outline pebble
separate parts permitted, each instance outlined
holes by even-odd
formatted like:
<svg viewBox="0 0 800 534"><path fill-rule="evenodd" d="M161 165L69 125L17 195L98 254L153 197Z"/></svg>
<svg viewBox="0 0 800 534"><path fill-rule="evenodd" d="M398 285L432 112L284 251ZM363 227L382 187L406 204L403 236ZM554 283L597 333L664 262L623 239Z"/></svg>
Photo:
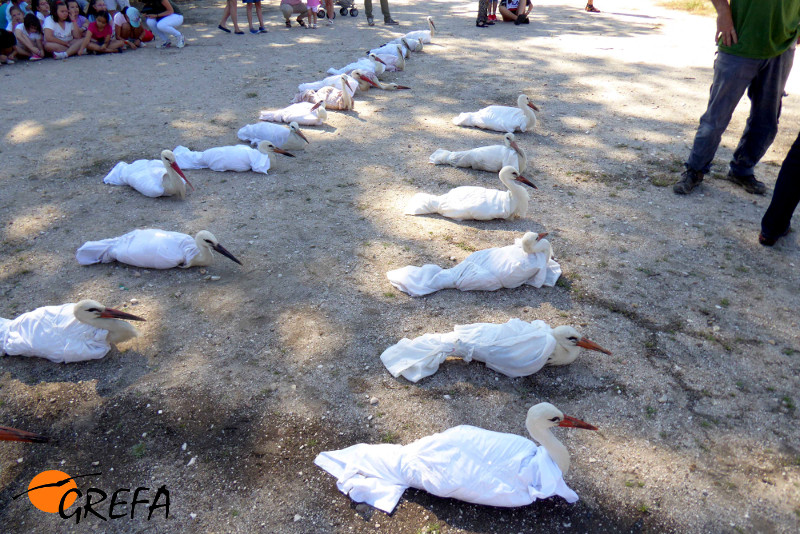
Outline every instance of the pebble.
<svg viewBox="0 0 800 534"><path fill-rule="evenodd" d="M196 462L197 458L196 456L191 458L187 465L187 467L194 465Z"/></svg>
<svg viewBox="0 0 800 534"><path fill-rule="evenodd" d="M17 463L23 463L24 459L25 458L21 457L17 459Z"/></svg>
<svg viewBox="0 0 800 534"><path fill-rule="evenodd" d="M448 394L446 394L442 397L446 400L450 400L451 398L452 397Z"/></svg>
<svg viewBox="0 0 800 534"><path fill-rule="evenodd" d="M99 461L95 461L90 464L95 467L99 465L100 463Z"/></svg>
<svg viewBox="0 0 800 534"><path fill-rule="evenodd" d="M369 399L369 403L372 405L376 405L378 404L378 400L376 397L372 397Z"/></svg>
<svg viewBox="0 0 800 534"><path fill-rule="evenodd" d="M207 274L207 270L205 269L200 269L199 272L202 276L203 275Z"/></svg>
<svg viewBox="0 0 800 534"><path fill-rule="evenodd" d="M141 277L141 273L138 271L134 271L133 274L133 276L139 278L137 277Z"/></svg>
<svg viewBox="0 0 800 534"><path fill-rule="evenodd" d="M183 443L181 447L182 452L187 450L187 445L188 447L187 443Z"/></svg>
<svg viewBox="0 0 800 534"><path fill-rule="evenodd" d="M191 513L189 514L191 519L196 519L197 515L196 513Z"/></svg>
<svg viewBox="0 0 800 534"><path fill-rule="evenodd" d="M659 404L660 403L665 403L669 401L669 399L667 395L666 394L662 396L658 399Z"/></svg>
<svg viewBox="0 0 800 534"><path fill-rule="evenodd" d="M212 276L209 278L213 281L219 281L221 278L221 276L220 276L214 275L216 276Z"/></svg>
<svg viewBox="0 0 800 534"><path fill-rule="evenodd" d="M131 298L130 301L131 305L135 305L134 306L139 304L139 300L135 298Z"/></svg>
<svg viewBox="0 0 800 534"><path fill-rule="evenodd" d="M297 522L301 520L302 518L299 514L295 514L293 520L295 522Z"/></svg>
<svg viewBox="0 0 800 534"><path fill-rule="evenodd" d="M456 261L456 257L454 256L450 256L449 260L450 259L452 261Z"/></svg>

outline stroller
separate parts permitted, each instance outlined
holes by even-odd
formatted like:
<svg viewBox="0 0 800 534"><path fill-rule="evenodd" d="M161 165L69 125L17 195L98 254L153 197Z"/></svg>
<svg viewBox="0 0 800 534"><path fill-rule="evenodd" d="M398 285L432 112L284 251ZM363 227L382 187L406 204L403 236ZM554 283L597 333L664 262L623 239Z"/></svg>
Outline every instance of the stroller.
<svg viewBox="0 0 800 534"><path fill-rule="evenodd" d="M355 6L355 0L335 0L334 5L342 6L339 10L340 15L345 16L349 13L351 17L358 17L358 10ZM323 7L320 6L319 10L317 12L317 16L322 19L326 18L326 12ZM336 15L335 10L331 15L331 19L335 19Z"/></svg>

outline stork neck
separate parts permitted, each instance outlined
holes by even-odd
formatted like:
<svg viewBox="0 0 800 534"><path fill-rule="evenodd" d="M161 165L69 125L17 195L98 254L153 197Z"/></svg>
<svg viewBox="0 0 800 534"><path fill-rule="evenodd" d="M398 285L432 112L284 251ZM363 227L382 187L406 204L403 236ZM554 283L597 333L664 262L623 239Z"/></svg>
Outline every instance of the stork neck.
<svg viewBox="0 0 800 534"><path fill-rule="evenodd" d="M562 473L562 475L566 475L570 466L570 456L567 449L551 432L548 428L540 427L534 424L528 424L527 427L529 432L533 439L544 447L548 453L558 466Z"/></svg>
<svg viewBox="0 0 800 534"><path fill-rule="evenodd" d="M164 163L164 165L166 172L162 179L162 185L167 196L178 195L183 199L185 195L185 184L181 178L169 163Z"/></svg>
<svg viewBox="0 0 800 534"><path fill-rule="evenodd" d="M525 215L527 211L528 199L529 199L528 194L521 184L519 184L512 180L509 180L501 176L501 180L508 189L509 190L511 205L511 210L513 214L521 217Z"/></svg>
<svg viewBox="0 0 800 534"><path fill-rule="evenodd" d="M537 119L535 114L533 110L525 103L521 103L519 106L526 118L527 125L526 127L527 129L534 128L537 124Z"/></svg>
<svg viewBox="0 0 800 534"><path fill-rule="evenodd" d="M527 165L527 160L526 155L522 149L518 148L519 149L514 149L518 156L518 163L519 167L518 170L521 174L526 169Z"/></svg>
<svg viewBox="0 0 800 534"><path fill-rule="evenodd" d="M213 261L213 256L210 247L205 243L195 238L195 245L198 250L198 254L191 259L185 267L204 266L210 265ZM269 153L270 157L274 157L275 154Z"/></svg>
<svg viewBox="0 0 800 534"><path fill-rule="evenodd" d="M130 339L138 336L138 332L132 325L125 321L119 319L109 318L94 318L83 321L88 325L101 330L106 330L108 333L105 339L111 344L121 343Z"/></svg>
<svg viewBox="0 0 800 534"><path fill-rule="evenodd" d="M557 342L552 353L548 360L547 365L556 366L563 365L567 365L573 362L578 356L581 348L574 346L570 347L566 347L558 343Z"/></svg>
<svg viewBox="0 0 800 534"><path fill-rule="evenodd" d="M348 89L348 84L345 82L343 82L342 87L342 102L344 106L347 110L353 109L353 102L352 98Z"/></svg>

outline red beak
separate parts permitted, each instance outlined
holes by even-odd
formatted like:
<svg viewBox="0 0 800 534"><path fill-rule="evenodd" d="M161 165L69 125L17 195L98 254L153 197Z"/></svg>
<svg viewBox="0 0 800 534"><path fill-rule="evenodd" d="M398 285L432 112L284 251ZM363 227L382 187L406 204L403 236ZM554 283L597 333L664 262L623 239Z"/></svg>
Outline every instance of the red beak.
<svg viewBox="0 0 800 534"><path fill-rule="evenodd" d="M409 90L412 88L405 86L401 85L397 85L397 89L400 90Z"/></svg>
<svg viewBox="0 0 800 534"><path fill-rule="evenodd" d="M598 428L581 420L565 415L563 420L557 425L560 427L564 427L577 428L596 431Z"/></svg>
<svg viewBox="0 0 800 534"><path fill-rule="evenodd" d="M50 441L50 438L29 432L8 427L0 426L0 441L15 441L33 443L45 443Z"/></svg>
<svg viewBox="0 0 800 534"><path fill-rule="evenodd" d="M322 104L324 102L320 101L315 104L314 104L310 110L312 112L319 108Z"/></svg>
<svg viewBox="0 0 800 534"><path fill-rule="evenodd" d="M190 187L193 192L195 190L193 186L188 180L185 176L183 172L178 165L177 162L174 162L170 164L171 166L176 172Z"/></svg>
<svg viewBox="0 0 800 534"><path fill-rule="evenodd" d="M378 57L376 56L372 59L374 59L380 63L384 65L386 65L387 64Z"/></svg>
<svg viewBox="0 0 800 534"><path fill-rule="evenodd" d="M514 179L518 181L535 189L538 189L538 187L527 179L527 178L521 175L520 175Z"/></svg>
<svg viewBox="0 0 800 534"><path fill-rule="evenodd" d="M308 144L310 144L308 140L304 134L298 129L296 133Z"/></svg>
<svg viewBox="0 0 800 534"><path fill-rule="evenodd" d="M576 344L577 346L591 350L601 352L607 355L611 355L611 352L603 348L594 342L584 337L579 340Z"/></svg>
<svg viewBox="0 0 800 534"><path fill-rule="evenodd" d="M368 77L364 75L362 75L361 74L360 79L366 82L372 86L378 88L379 86L375 83Z"/></svg>
<svg viewBox="0 0 800 534"><path fill-rule="evenodd" d="M535 111L539 111L539 109L536 105L531 102L528 102L528 106L535 110Z"/></svg>
<svg viewBox="0 0 800 534"><path fill-rule="evenodd" d="M511 141L510 144L510 145L514 150L519 152L521 151L519 147L516 143L515 141Z"/></svg>
<svg viewBox="0 0 800 534"><path fill-rule="evenodd" d="M545 233L539 233L537 237L537 241L538 241L548 236L550 234L547 232L543 232Z"/></svg>
<svg viewBox="0 0 800 534"><path fill-rule="evenodd" d="M145 321L145 319L122 311L111 308L106 308L100 315L101 318L109 318L122 319L136 321Z"/></svg>

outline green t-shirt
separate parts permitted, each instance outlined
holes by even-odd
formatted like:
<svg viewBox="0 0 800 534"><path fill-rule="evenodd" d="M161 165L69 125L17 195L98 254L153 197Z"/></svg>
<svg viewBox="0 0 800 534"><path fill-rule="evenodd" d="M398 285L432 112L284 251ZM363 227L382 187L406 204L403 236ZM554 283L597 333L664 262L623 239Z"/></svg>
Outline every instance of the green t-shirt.
<svg viewBox="0 0 800 534"><path fill-rule="evenodd" d="M738 38L738 43L731 46L723 46L720 39L719 46L720 51L738 56L757 59L766 59L778 56L791 47L798 37L800 21L800 0L731 0L731 7L733 22Z"/></svg>

